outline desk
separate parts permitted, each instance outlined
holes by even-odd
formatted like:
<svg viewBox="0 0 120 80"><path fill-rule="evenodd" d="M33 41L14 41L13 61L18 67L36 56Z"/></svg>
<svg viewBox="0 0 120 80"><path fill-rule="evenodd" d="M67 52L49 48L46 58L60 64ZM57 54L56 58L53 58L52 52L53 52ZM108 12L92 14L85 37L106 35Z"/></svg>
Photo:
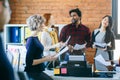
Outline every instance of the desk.
<svg viewBox="0 0 120 80"><path fill-rule="evenodd" d="M55 80L120 80L120 77L118 77L114 78L115 77L111 78L100 78L88 77L71 77L67 76L69 77L57 76L53 76L51 77ZM118 75L120 76L120 74Z"/></svg>
<svg viewBox="0 0 120 80"><path fill-rule="evenodd" d="M117 71L116 74L113 75L113 78L103 78L89 77L79 77L65 76L54 76L53 71L47 70L43 71L50 76L55 80L120 80L120 72L118 73Z"/></svg>

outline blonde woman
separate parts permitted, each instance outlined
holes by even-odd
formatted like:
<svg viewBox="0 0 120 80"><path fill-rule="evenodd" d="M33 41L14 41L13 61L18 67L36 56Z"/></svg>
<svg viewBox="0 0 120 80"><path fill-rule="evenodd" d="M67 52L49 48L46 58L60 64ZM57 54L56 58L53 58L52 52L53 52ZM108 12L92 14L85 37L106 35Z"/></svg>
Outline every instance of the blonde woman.
<svg viewBox="0 0 120 80"><path fill-rule="evenodd" d="M40 31L42 31L42 30L44 26L44 18L42 16L38 15L33 15L31 16L26 20L28 28L29 27L31 31L31 36L27 38L26 47L27 51L26 60L26 65L25 70L27 73L29 78L33 80L53 80L53 79L43 72L45 67L44 64L45 61L52 61L56 59L57 58L55 58L52 56L48 56L44 57L42 56L43 54L44 48L37 36Z"/></svg>

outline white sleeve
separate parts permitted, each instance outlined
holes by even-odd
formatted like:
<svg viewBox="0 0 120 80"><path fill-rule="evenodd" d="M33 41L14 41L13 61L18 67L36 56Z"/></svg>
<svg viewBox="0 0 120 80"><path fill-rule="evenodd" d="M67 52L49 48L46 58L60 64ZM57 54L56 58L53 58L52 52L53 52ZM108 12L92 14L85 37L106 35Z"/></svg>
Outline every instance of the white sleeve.
<svg viewBox="0 0 120 80"><path fill-rule="evenodd" d="M41 42L44 47L44 50L48 50L52 47L49 45L48 46L47 40L49 37L48 32L44 31L41 33Z"/></svg>
<svg viewBox="0 0 120 80"><path fill-rule="evenodd" d="M47 36L47 31L46 33L45 31L41 33L41 42L44 47L46 46L46 41L48 34Z"/></svg>

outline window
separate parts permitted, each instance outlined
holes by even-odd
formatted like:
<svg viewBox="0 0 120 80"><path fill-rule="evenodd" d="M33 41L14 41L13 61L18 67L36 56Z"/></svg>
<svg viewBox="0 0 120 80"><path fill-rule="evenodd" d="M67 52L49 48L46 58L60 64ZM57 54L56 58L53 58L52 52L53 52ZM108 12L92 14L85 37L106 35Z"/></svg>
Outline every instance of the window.
<svg viewBox="0 0 120 80"><path fill-rule="evenodd" d="M118 34L120 34L120 8L119 10L120 6L120 0L118 0Z"/></svg>
<svg viewBox="0 0 120 80"><path fill-rule="evenodd" d="M114 24L113 29L116 37L115 44L114 56L114 60L118 60L120 56L119 51L120 53L120 48L119 50L120 44L120 0L112 0L112 17L114 21Z"/></svg>
<svg viewBox="0 0 120 80"><path fill-rule="evenodd" d="M116 39L120 39L120 8L119 10L120 6L120 0L112 0L112 17L114 21L113 30L115 34L116 38Z"/></svg>

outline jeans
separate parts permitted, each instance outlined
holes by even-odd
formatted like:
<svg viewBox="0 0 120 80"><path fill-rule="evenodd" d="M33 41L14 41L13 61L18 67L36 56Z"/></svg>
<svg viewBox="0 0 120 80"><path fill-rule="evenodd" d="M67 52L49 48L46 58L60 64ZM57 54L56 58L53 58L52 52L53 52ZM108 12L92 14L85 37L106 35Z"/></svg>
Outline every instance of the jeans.
<svg viewBox="0 0 120 80"><path fill-rule="evenodd" d="M65 52L65 57L64 61L69 61L69 55L71 55L67 52L66 54Z"/></svg>

